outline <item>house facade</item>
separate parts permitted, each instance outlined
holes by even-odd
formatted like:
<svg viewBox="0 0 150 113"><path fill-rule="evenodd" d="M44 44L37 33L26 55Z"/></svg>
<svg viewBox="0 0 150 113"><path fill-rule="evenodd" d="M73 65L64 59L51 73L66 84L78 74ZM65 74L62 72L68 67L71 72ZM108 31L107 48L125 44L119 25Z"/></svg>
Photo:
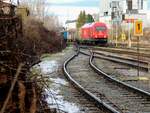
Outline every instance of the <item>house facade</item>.
<svg viewBox="0 0 150 113"><path fill-rule="evenodd" d="M99 21L101 21L107 23L108 27L111 27L113 21L114 24L116 22L121 23L125 22L123 23L130 23L130 22L138 19L139 21L139 19L143 21L144 27L146 27L147 23L147 16L148 4L148 0L101 0L100 4Z"/></svg>

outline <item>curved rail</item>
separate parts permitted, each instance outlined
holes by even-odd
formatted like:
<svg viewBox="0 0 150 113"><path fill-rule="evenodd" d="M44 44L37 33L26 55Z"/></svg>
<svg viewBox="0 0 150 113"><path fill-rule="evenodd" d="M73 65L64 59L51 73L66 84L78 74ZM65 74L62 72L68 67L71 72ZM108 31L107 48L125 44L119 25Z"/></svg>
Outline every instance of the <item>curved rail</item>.
<svg viewBox="0 0 150 113"><path fill-rule="evenodd" d="M139 53L136 52L138 51L134 51L129 49L127 50L119 48L118 49L116 48L110 48L100 47L98 48L93 48L93 50L98 51L96 50L100 51L98 50L109 52L118 53L122 54L127 53L131 55L137 55L135 56L139 55ZM140 55L144 57L148 57L149 59L150 53L141 52L140 51Z"/></svg>
<svg viewBox="0 0 150 113"><path fill-rule="evenodd" d="M94 56L93 52L90 58L90 65L97 73L102 75L112 82L116 83L122 86L123 87L124 87L133 91L149 98L150 98L150 93L143 90L130 85L118 80L114 78L113 78L101 70L96 66L92 63Z"/></svg>
<svg viewBox="0 0 150 113"><path fill-rule="evenodd" d="M111 55L103 53L104 52L99 52L93 51L94 55L92 55L96 58L98 58L111 61L114 62L123 64L134 67L135 68L139 68L141 70L148 72L150 71L149 62L144 61L131 58L127 57L123 57L115 55ZM81 54L82 52L82 54L90 56L90 55L84 52L80 51ZM83 47L85 48L81 47L83 49L88 49L88 47Z"/></svg>
<svg viewBox="0 0 150 113"><path fill-rule="evenodd" d="M110 57L115 58L117 58L123 60L127 60L135 62L139 62L144 64L148 64L148 62L146 61L136 59L128 57L115 55L114 53L114 55L110 54L106 53L108 54L98 51L94 51L94 53L101 55Z"/></svg>
<svg viewBox="0 0 150 113"><path fill-rule="evenodd" d="M140 68L138 69L143 70L149 72L149 62L144 61L130 58L126 57L123 57L115 55L108 55L103 53L97 52L93 52L99 55L95 55L94 57L99 58L106 60L108 60L114 62L123 64L137 68Z"/></svg>
<svg viewBox="0 0 150 113"><path fill-rule="evenodd" d="M100 110L102 108L106 111L110 113L120 113L120 112L116 110L109 105L103 102L98 98L90 92L82 87L82 86L73 79L69 73L67 69L67 64L73 59L77 56L78 56L79 52L78 50L77 54L74 55L65 61L63 65L63 70L65 74L65 75L67 78L71 83L72 84L82 93L87 96L87 98L94 102L98 108L99 106Z"/></svg>

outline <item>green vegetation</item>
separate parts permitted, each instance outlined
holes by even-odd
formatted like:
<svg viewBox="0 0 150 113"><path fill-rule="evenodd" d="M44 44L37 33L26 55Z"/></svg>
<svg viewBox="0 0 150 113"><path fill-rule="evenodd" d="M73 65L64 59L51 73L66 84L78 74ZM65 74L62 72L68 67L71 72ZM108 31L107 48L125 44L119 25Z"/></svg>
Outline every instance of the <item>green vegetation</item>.
<svg viewBox="0 0 150 113"><path fill-rule="evenodd" d="M94 22L94 20L92 16L93 15L88 14L86 17L86 23L90 23Z"/></svg>
<svg viewBox="0 0 150 113"><path fill-rule="evenodd" d="M94 20L92 16L93 15L87 14L84 12L86 11L81 11L78 17L76 26L78 29L86 23L90 23L94 22Z"/></svg>
<svg viewBox="0 0 150 113"><path fill-rule="evenodd" d="M81 11L78 17L76 27L79 28L83 25L85 24L86 20L86 16L85 11Z"/></svg>

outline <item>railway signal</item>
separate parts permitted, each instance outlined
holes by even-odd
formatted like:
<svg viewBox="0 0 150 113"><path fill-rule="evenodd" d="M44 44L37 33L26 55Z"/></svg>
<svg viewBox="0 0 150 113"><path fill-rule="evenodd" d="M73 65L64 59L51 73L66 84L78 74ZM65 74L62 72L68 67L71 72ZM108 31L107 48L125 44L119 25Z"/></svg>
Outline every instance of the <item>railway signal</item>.
<svg viewBox="0 0 150 113"><path fill-rule="evenodd" d="M134 36L143 36L143 22L140 20L136 20L134 26Z"/></svg>

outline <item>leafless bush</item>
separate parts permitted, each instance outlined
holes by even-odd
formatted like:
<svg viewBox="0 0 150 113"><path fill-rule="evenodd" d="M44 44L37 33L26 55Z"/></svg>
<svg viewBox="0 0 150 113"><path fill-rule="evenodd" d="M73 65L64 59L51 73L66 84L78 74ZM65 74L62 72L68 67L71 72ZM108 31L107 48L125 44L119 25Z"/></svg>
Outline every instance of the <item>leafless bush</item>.
<svg viewBox="0 0 150 113"><path fill-rule="evenodd" d="M51 16L46 16L44 20L44 25L48 30L53 31L51 30L56 31L57 31L60 25L59 24L58 17L53 15Z"/></svg>
<svg viewBox="0 0 150 113"><path fill-rule="evenodd" d="M33 51L39 55L41 55L43 53L55 52L59 51L64 48L63 44L63 40L61 36L59 36L55 30L56 29L52 29L53 27L51 26L51 30L49 30L45 27L44 26L42 22L39 22L39 21L32 18L27 19L24 23L24 32L25 42L27 42L27 46L29 46L32 50L33 48Z"/></svg>

